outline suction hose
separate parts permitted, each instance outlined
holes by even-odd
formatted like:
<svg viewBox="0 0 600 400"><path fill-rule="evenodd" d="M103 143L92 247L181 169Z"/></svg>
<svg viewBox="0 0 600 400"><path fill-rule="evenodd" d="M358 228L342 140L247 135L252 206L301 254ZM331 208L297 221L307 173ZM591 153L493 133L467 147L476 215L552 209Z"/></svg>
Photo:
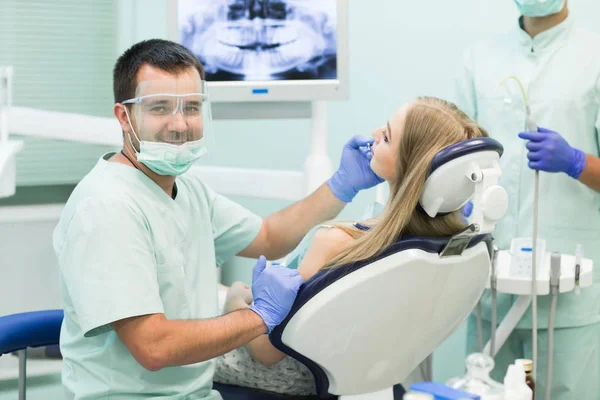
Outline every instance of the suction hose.
<svg viewBox="0 0 600 400"><path fill-rule="evenodd" d="M539 171L535 170L535 175L534 198L533 217L532 257L532 279L531 283L532 305L532 336L533 368L532 372L534 377L537 377L536 373L537 367L537 261L538 253L537 255L538 217L539 187ZM529 106L528 97L522 84L518 78L514 76L508 76L499 83L500 87L506 80L511 79L515 80L521 89L526 108L526 130L533 132L537 132L537 126L531 115L531 111Z"/></svg>

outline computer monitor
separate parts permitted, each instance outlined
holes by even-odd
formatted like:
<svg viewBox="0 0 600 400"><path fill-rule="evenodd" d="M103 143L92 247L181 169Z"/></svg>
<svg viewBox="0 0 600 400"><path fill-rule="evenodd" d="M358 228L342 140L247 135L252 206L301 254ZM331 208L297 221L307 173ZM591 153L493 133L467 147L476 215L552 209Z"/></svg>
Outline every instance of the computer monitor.
<svg viewBox="0 0 600 400"><path fill-rule="evenodd" d="M169 25L170 39L183 45L192 51L205 67L211 100L217 102L342 100L348 97L347 0L178 0L170 2L169 15Z"/></svg>

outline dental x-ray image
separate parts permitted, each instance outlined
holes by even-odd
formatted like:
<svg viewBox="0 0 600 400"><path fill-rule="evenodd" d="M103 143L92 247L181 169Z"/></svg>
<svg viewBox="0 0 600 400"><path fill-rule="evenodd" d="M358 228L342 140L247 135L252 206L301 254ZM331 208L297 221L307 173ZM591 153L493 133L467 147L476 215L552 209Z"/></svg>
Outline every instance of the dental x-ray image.
<svg viewBox="0 0 600 400"><path fill-rule="evenodd" d="M316 80L337 79L336 0L178 0L178 23L180 43L192 51L206 68L206 81L260 81L283 80Z"/></svg>

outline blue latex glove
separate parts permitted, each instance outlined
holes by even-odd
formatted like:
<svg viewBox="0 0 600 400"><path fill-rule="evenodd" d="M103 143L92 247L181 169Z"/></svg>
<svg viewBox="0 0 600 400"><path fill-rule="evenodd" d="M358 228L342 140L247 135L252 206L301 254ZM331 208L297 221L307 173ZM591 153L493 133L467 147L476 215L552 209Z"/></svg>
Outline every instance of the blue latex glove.
<svg viewBox="0 0 600 400"><path fill-rule="evenodd" d="M543 128L539 127L537 132L523 132L519 133L519 137L528 141L526 147L529 151L527 155L529 161L528 165L530 169L552 172L563 172L573 178L577 179L585 167L586 160L586 156L581 150L571 147L563 137L559 133Z"/></svg>
<svg viewBox="0 0 600 400"><path fill-rule="evenodd" d="M276 265L266 268L266 258L262 255L258 260L253 270L253 275L252 292L255 303L249 308L257 313L263 320L269 333L278 325L283 321L291 309L303 280L297 270L288 268L280 265Z"/></svg>
<svg viewBox="0 0 600 400"><path fill-rule="evenodd" d="M339 168L327 182L334 195L343 202L350 202L360 190L370 188L384 181L376 175L371 169L369 160L372 156L370 146L375 140L360 136L355 136L345 144L343 149Z"/></svg>
<svg viewBox="0 0 600 400"><path fill-rule="evenodd" d="M471 214L473 209L473 205L472 201L468 201L463 207L461 211L463 216L463 218L466 222L466 220Z"/></svg>

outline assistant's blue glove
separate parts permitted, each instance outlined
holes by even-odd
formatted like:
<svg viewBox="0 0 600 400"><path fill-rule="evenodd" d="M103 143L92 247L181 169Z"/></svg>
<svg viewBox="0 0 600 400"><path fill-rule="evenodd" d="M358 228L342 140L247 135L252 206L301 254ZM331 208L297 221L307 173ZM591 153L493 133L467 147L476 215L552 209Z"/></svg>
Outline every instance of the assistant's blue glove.
<svg viewBox="0 0 600 400"><path fill-rule="evenodd" d="M463 218L465 221L465 223L467 219L471 214L473 209L473 205L472 201L468 201L463 207L461 211L462 213Z"/></svg>
<svg viewBox="0 0 600 400"><path fill-rule="evenodd" d="M355 136L345 144L342 152L341 161L338 169L327 183L334 195L343 202L350 202L360 190L370 188L384 181L376 175L372 170L370 166L371 151L370 146L374 141L365 137L359 136Z"/></svg>
<svg viewBox="0 0 600 400"><path fill-rule="evenodd" d="M258 260L253 270L252 292L254 300L254 304L249 308L260 316L267 327L268 333L283 321L291 309L303 280L297 270L288 268L284 266L276 265L266 268L266 259L262 255Z"/></svg>
<svg viewBox="0 0 600 400"><path fill-rule="evenodd" d="M571 147L563 137L559 133L540 127L537 132L523 132L519 133L519 137L528 141L526 147L529 151L527 155L529 161L528 165L530 169L552 172L563 172L573 178L577 179L585 167L586 160L586 156L581 150Z"/></svg>

